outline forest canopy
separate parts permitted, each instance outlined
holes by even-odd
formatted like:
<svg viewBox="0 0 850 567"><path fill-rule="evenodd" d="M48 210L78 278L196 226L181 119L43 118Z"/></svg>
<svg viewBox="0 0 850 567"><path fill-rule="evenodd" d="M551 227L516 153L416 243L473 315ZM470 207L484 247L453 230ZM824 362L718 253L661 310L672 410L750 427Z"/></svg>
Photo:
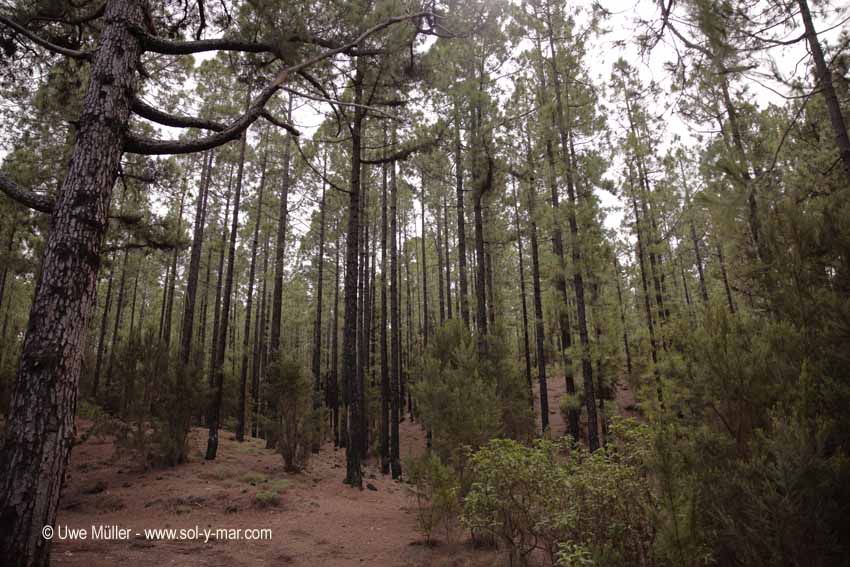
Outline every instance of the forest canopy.
<svg viewBox="0 0 850 567"><path fill-rule="evenodd" d="M62 564L42 530L63 517L73 456L93 437L103 436L140 470L186 469L196 462L220 463L231 447L262 440L292 479L311 470L316 455L341 455L337 478L353 489L377 490L370 480L405 483L415 496L416 520L427 541L461 532L473 542L495 545L514 565L850 566L850 91L849 7L830 0L641 0L626 8L615 1L491 0L192 0L9 0L0 7L0 406L0 565ZM280 495L274 490L256 498L257 506L276 506Z"/></svg>

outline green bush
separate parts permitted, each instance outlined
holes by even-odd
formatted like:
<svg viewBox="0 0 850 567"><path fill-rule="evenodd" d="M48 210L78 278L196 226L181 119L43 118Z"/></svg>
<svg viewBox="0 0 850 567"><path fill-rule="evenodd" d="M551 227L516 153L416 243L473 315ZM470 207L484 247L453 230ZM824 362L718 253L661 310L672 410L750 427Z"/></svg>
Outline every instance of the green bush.
<svg viewBox="0 0 850 567"><path fill-rule="evenodd" d="M260 491L255 494L255 504L260 508L277 507L281 502L281 497L277 491Z"/></svg>
<svg viewBox="0 0 850 567"><path fill-rule="evenodd" d="M433 531L439 527L443 528L447 542L451 542L451 535L453 527L461 512L460 495L460 487L458 479L451 467L444 465L434 453L428 453L418 458L412 459L405 463L405 469L415 497L417 506L417 524L430 544Z"/></svg>
<svg viewBox="0 0 850 567"><path fill-rule="evenodd" d="M270 366L266 382L264 384L264 397L268 402L271 415L267 423L274 438L274 445L280 453L284 461L286 470L292 472L300 471L306 466L313 443L313 437L321 432L314 422L321 417L314 415L312 384L300 365L293 360L283 360Z"/></svg>
<svg viewBox="0 0 850 567"><path fill-rule="evenodd" d="M144 466L173 466L185 462L189 456L188 437L194 419L203 406L200 369L192 364L184 366L176 358L170 358L151 333L142 338L132 337L122 344L114 360L116 378L107 389L103 398L106 410L121 417L111 419L115 437L117 450L127 452Z"/></svg>
<svg viewBox="0 0 850 567"><path fill-rule="evenodd" d="M644 465L649 442L646 428L635 424L615 421L608 446L591 454L578 446L570 446L569 441L538 440L530 447L505 439L494 440L470 457L471 489L464 501L464 523L477 535L490 535L505 548L513 564L526 565L532 557L539 556L549 564L577 565L634 566L653 565L654 519L656 504L652 496Z"/></svg>
<svg viewBox="0 0 850 567"><path fill-rule="evenodd" d="M488 355L482 359L479 355L476 341L459 320L449 320L436 334L414 372L416 379L412 387L420 419L432 434L433 449L442 460L462 473L467 448L476 449L495 436L529 439L532 433L534 421L525 380L511 362L509 351L497 336L488 337Z"/></svg>

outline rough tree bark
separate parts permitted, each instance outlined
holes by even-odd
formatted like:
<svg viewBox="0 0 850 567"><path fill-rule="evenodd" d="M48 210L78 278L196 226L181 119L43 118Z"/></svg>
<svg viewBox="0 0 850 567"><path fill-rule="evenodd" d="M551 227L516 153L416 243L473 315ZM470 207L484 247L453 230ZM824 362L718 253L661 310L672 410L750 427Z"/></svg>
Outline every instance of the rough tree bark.
<svg viewBox="0 0 850 567"><path fill-rule="evenodd" d="M91 76L83 102L70 161L54 211L22 350L0 458L0 564L16 567L48 565L50 542L42 537L42 526L54 524L74 432L74 417L85 337L94 304L98 269L114 182L118 173L131 99L136 88L136 74L141 48L131 29L142 26L144 9L138 0L111 0L106 4L104 24L91 66Z"/></svg>

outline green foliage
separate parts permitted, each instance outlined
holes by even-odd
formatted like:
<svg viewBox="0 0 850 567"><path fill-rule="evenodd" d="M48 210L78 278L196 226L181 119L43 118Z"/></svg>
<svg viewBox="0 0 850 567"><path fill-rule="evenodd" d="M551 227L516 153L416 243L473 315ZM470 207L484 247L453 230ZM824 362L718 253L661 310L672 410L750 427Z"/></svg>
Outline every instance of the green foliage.
<svg viewBox="0 0 850 567"><path fill-rule="evenodd" d="M126 451L144 466L172 466L185 462L188 458L188 436L195 418L200 412L203 405L200 370L193 365L183 366L176 359L170 360L153 335L149 334L143 338L130 337L115 357L115 375L121 377L121 381L114 381L108 389L104 401L106 409L120 414L122 419L113 419L116 435L116 446L119 451Z"/></svg>
<svg viewBox="0 0 850 567"><path fill-rule="evenodd" d="M501 413L496 389L489 377L482 376L475 341L459 320L450 320L436 334L433 343L423 357L417 370L417 382L412 386L421 420L432 431L433 449L442 460L459 469L462 459L462 447L478 447L498 433Z"/></svg>
<svg viewBox="0 0 850 567"><path fill-rule="evenodd" d="M843 397L841 383L826 373L828 362L810 359L807 338L788 322L765 321L743 314L732 316L720 309L708 309L703 327L681 335L682 362L669 365L668 410L657 412L651 465L663 507L659 528L658 555L673 564L696 565L712 562L751 565L845 565L850 542L845 530L837 528L850 522L850 500L850 464L843 441L848 419L845 414L825 409Z"/></svg>
<svg viewBox="0 0 850 567"><path fill-rule="evenodd" d="M260 508L269 508L278 506L281 502L280 494L276 491L272 491L260 490L255 495L255 505Z"/></svg>
<svg viewBox="0 0 850 567"><path fill-rule="evenodd" d="M581 565L653 565L654 513L656 506L644 466L648 445L648 429L630 422L616 422L612 427L612 436L607 447L590 454L579 446L570 446L567 441L537 440L531 448L510 440L493 440L470 458L472 486L464 501L464 522L474 533L490 535L503 545L513 560L525 565L535 553L544 556L548 564Z"/></svg>
<svg viewBox="0 0 850 567"><path fill-rule="evenodd" d="M436 334L415 371L416 379L413 390L421 420L432 432L434 452L460 472L467 448L478 448L496 435L528 439L532 433L533 421L525 381L510 359L510 350L496 337L488 337L490 355L480 359L475 340L460 320L454 319L447 322Z"/></svg>
<svg viewBox="0 0 850 567"><path fill-rule="evenodd" d="M438 456L430 452L418 458L411 459L406 462L404 469L407 473L408 481L411 483L417 506L417 524L430 544L433 531L442 526L447 541L451 542L451 534L455 523L461 512L460 493L460 483L453 469L443 463Z"/></svg>
<svg viewBox="0 0 850 567"><path fill-rule="evenodd" d="M285 359L270 366L266 382L264 384L264 397L268 402L273 414L269 419L270 433L275 439L275 445L283 458L287 471L301 471L306 465L310 454L313 438L317 431L315 421L320 418L313 409L313 397L311 381L300 364L293 360Z"/></svg>

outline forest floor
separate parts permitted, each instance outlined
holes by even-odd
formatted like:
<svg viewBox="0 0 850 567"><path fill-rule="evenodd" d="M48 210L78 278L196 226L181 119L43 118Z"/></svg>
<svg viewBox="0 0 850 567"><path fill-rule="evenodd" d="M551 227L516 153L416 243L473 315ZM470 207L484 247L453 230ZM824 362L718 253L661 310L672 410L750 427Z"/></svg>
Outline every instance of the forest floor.
<svg viewBox="0 0 850 567"><path fill-rule="evenodd" d="M168 565L219 566L275 565L345 567L370 563L383 566L434 567L484 567L502 563L496 550L474 548L463 529L455 529L450 543L440 531L434 534L435 545L427 545L416 525L416 506L409 486L382 475L375 461L365 465L364 490L355 490L341 483L345 473L345 451L326 444L301 474L286 473L279 453L266 449L264 440L250 439L238 444L232 432L222 431L218 458L214 461L203 460L207 430L196 427L190 437L190 462L174 468L140 470L125 458L118 458L112 438L92 436L74 449L58 517L51 560L53 567L87 567ZM418 424L407 420L400 425L403 458L418 455L425 449L424 435ZM565 428L557 403L564 390L564 378L549 379L550 420L554 434L564 434ZM216 529L271 529L271 538L257 541L216 536ZM196 529L199 536L187 531L188 539L154 538L145 533L145 529ZM129 530L126 538L93 539L96 526L115 526ZM634 408L634 396L626 386L617 387L617 404L623 414ZM279 494L280 503L263 505L257 498L258 493ZM67 529L87 529L86 539L68 537ZM78 428L83 432L90 424L81 419ZM207 541L205 529L214 530Z"/></svg>
<svg viewBox="0 0 850 567"><path fill-rule="evenodd" d="M435 535L435 545L427 545L416 525L416 506L408 485L381 475L378 465L370 461L365 467L363 491L344 486L345 451L326 444L317 456L313 454L305 471L297 474L285 473L280 454L265 448L265 440L252 439L237 443L232 432L223 431L216 461L203 460L207 430L198 428L192 431L190 462L174 468L139 471L117 457L112 440L93 436L74 449L54 534L51 564L55 567L97 567L157 565L238 566L244 565L346 567L369 563L384 566L483 567L498 563L497 551L474 549L463 530L457 528L449 544L442 533ZM407 420L400 425L403 458L423 452L426 440L418 424ZM270 541L225 540L212 535L207 543L204 529L271 529ZM198 527L199 539L185 540L149 539L144 529L190 529ZM113 526L130 530L127 540L92 540L92 526ZM88 530L86 539L63 540L59 527ZM257 492L279 493L280 503L264 506L257 501ZM85 431L87 422L77 426Z"/></svg>

